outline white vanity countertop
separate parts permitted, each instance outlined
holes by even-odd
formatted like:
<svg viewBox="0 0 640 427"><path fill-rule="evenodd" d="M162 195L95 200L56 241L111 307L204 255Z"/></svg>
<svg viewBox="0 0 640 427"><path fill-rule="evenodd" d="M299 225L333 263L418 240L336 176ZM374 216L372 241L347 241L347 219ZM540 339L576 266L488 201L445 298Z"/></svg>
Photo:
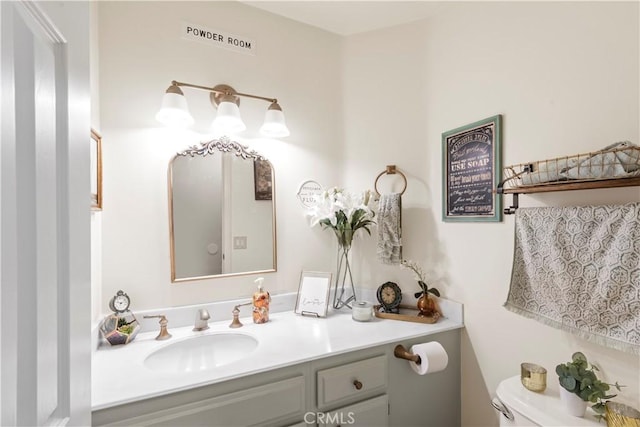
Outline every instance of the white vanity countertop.
<svg viewBox="0 0 640 427"><path fill-rule="evenodd" d="M313 360L381 345L461 328L463 324L460 306L454 315L447 315L434 324L426 324L375 318L369 322L359 322L351 320L351 311L330 313L326 318L303 317L292 312L271 313L269 322L265 324L254 324L250 317L242 318L243 328L229 329L230 320L210 323L210 329L202 332L193 332L191 327L169 328L172 338L165 341L155 341L157 331L138 334L130 344L117 346L102 345L93 355L92 378L92 410L99 410L118 405L242 377ZM151 371L143 363L146 357L156 349L193 336L220 333L240 333L252 336L258 340L258 347L245 358L211 370L183 373L160 373Z"/></svg>

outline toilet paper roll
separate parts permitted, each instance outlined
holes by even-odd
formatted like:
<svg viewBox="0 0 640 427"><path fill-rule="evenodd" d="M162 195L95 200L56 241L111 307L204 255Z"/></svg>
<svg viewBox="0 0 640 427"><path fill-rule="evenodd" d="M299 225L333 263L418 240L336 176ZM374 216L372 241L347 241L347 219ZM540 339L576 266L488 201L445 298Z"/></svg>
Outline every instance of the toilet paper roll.
<svg viewBox="0 0 640 427"><path fill-rule="evenodd" d="M448 366L448 355L445 349L439 342L433 341L434 342L423 343L412 346L410 350L413 354L420 356L421 363L410 362L411 367L417 374L422 375L442 371Z"/></svg>

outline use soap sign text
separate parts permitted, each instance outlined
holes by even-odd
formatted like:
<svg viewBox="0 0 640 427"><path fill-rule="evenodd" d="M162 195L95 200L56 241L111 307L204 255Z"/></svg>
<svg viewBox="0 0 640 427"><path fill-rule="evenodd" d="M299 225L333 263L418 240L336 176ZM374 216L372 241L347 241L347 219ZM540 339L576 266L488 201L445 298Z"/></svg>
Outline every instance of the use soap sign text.
<svg viewBox="0 0 640 427"><path fill-rule="evenodd" d="M495 192L501 170L500 159L500 128L501 116L497 115L447 132L442 134L443 154L443 221L501 221L502 212L500 204L500 199Z"/></svg>

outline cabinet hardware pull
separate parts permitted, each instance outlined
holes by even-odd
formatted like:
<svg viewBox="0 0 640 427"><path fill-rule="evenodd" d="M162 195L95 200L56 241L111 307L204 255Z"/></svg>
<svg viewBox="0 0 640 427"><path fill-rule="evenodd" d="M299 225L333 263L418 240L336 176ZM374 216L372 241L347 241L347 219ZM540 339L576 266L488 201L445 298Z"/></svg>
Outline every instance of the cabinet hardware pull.
<svg viewBox="0 0 640 427"><path fill-rule="evenodd" d="M363 389L362 388L363 384L359 381L358 380L354 380L353 384L357 390Z"/></svg>

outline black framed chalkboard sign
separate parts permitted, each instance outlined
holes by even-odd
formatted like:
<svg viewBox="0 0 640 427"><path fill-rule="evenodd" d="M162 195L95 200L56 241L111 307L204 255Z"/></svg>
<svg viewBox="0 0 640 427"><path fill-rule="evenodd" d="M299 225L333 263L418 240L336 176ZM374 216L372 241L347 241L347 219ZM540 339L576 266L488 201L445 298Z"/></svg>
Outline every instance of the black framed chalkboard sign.
<svg viewBox="0 0 640 427"><path fill-rule="evenodd" d="M494 190L498 185L502 168L501 163L501 114L442 133L443 167L443 221L459 222L464 221L502 221L501 198Z"/></svg>

